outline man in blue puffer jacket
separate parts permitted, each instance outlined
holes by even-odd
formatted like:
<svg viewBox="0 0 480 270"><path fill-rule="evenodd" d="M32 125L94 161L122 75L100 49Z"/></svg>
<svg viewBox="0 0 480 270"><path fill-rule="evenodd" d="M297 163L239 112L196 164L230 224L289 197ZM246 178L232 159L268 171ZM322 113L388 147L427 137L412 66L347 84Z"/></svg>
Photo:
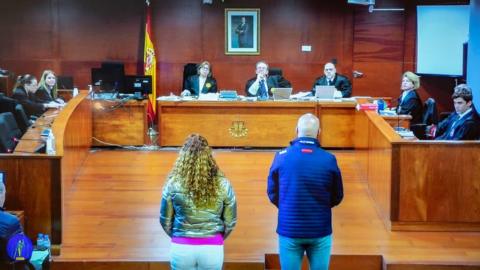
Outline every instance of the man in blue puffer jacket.
<svg viewBox="0 0 480 270"><path fill-rule="evenodd" d="M343 187L341 174L334 155L322 149L317 139L320 130L318 118L311 114L306 114L300 117L297 127L297 137L288 148L276 154L269 172L267 192L270 200L278 209L278 219L277 232L279 236L279 248L281 268L292 270L301 269L301 263L304 253L307 253L311 269L328 269L330 257L332 238L332 227L331 208L339 204L343 198Z"/></svg>

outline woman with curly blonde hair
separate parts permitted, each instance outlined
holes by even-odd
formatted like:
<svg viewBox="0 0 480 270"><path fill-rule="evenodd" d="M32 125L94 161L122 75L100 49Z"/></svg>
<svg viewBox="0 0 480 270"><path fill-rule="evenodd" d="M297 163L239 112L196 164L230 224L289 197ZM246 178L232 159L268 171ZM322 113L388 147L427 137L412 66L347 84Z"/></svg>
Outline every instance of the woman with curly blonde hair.
<svg viewBox="0 0 480 270"><path fill-rule="evenodd" d="M232 231L236 223L236 201L234 192L230 183L219 169L206 139L199 134L191 134L187 139L180 151L179 155L163 189L160 213L160 222L165 232L172 238L171 257L171 269L222 269L223 261L223 242Z"/></svg>

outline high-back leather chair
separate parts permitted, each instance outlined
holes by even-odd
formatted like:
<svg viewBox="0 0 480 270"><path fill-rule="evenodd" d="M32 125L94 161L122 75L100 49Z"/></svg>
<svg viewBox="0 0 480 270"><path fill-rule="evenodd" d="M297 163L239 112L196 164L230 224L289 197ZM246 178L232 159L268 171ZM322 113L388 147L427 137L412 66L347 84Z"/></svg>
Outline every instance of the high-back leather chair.
<svg viewBox="0 0 480 270"><path fill-rule="evenodd" d="M437 109L436 102L433 98L429 98L425 101L424 106L423 119L422 123L426 125L438 124L438 113Z"/></svg>
<svg viewBox="0 0 480 270"><path fill-rule="evenodd" d="M193 75L196 75L197 73L197 64L195 63L188 63L184 65L183 78L182 87L181 91L183 91L185 88L185 82L187 78Z"/></svg>
<svg viewBox="0 0 480 270"><path fill-rule="evenodd" d="M20 138L22 134L16 123L14 116L11 112L7 112L3 113L0 113L0 152L5 153L10 153L14 151L17 142Z"/></svg>
<svg viewBox="0 0 480 270"><path fill-rule="evenodd" d="M28 119L28 118L25 111L24 110L22 105L21 104L17 104L15 107L15 111L14 115L18 126L21 131L22 134L24 134L28 128L29 127L32 125L32 121Z"/></svg>
<svg viewBox="0 0 480 270"><path fill-rule="evenodd" d="M13 99L8 97L0 97L0 113L9 112L11 112L14 116L18 126L23 134L32 123L28 118L24 109L23 106Z"/></svg>

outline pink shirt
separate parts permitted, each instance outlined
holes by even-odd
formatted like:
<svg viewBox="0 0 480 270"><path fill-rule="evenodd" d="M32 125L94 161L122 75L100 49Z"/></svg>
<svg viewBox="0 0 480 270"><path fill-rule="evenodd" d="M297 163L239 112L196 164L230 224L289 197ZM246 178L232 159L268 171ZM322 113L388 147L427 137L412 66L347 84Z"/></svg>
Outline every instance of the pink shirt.
<svg viewBox="0 0 480 270"><path fill-rule="evenodd" d="M213 236L199 238L187 237L172 237L172 242L177 244L194 245L223 245L224 241L223 240L223 235L219 233L218 233Z"/></svg>

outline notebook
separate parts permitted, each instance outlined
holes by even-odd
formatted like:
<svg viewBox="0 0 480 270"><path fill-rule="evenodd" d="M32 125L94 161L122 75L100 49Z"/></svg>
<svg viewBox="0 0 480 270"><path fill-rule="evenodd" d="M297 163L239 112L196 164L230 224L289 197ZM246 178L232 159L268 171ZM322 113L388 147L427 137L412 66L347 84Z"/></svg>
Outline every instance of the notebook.
<svg viewBox="0 0 480 270"><path fill-rule="evenodd" d="M272 88L271 90L273 94L273 99L276 100L282 100L289 99L292 92L293 88Z"/></svg>
<svg viewBox="0 0 480 270"><path fill-rule="evenodd" d="M315 87L315 97L318 99L334 99L335 90L336 90L335 86L322 86L318 85L316 86Z"/></svg>

